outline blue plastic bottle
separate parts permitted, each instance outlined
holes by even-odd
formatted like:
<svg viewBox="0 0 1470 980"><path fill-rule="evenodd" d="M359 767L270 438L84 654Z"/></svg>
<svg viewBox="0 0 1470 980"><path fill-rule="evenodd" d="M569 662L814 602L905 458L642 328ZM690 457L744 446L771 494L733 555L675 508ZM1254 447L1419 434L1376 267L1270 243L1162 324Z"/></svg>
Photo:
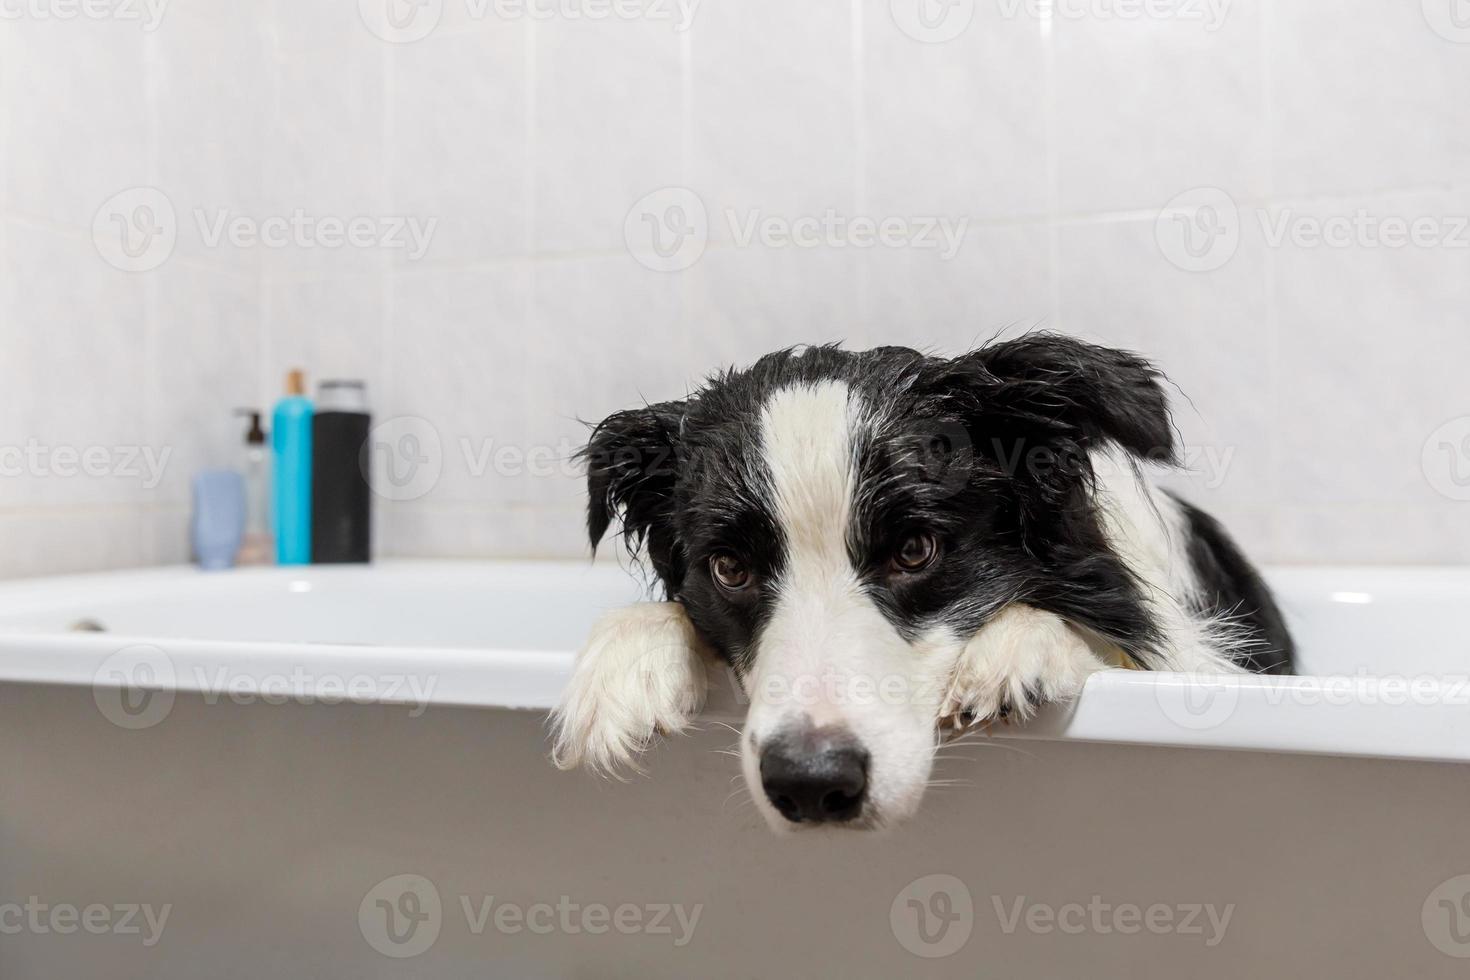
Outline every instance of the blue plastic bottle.
<svg viewBox="0 0 1470 980"><path fill-rule="evenodd" d="M205 470L196 474L193 480L191 535L194 557L204 570L212 571L230 568L235 564L246 524L245 484L241 474L230 470Z"/></svg>
<svg viewBox="0 0 1470 980"><path fill-rule="evenodd" d="M293 370L287 376L287 394L274 407L272 433L273 459L273 498L277 560L280 565L308 564L311 556L311 494L313 405L305 396L305 382L302 370Z"/></svg>

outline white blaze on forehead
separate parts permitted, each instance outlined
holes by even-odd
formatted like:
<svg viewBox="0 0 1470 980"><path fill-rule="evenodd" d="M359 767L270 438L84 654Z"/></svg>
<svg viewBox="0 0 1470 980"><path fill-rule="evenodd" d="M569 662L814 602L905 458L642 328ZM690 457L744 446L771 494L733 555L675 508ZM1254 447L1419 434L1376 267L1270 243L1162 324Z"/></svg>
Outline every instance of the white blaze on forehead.
<svg viewBox="0 0 1470 980"><path fill-rule="evenodd" d="M787 388L774 393L762 409L761 432L763 459L770 475L777 520L786 538L787 580L817 573L836 574L849 567L846 544L855 480L852 453L851 404L847 385L830 381L807 386Z"/></svg>
<svg viewBox="0 0 1470 980"><path fill-rule="evenodd" d="M847 548L857 483L854 454L863 437L864 406L842 382L829 381L779 390L764 405L761 421L761 454L769 476L774 515L786 544L783 565L775 585L773 612L759 637L747 691L751 699L746 723L750 737L742 740L743 770L751 792L774 825L784 824L761 790L759 748L780 731L794 724L845 728L870 755L868 795L870 811L878 821L910 812L922 794L932 763L937 693L962 645L933 637L911 646L885 617L866 590Z"/></svg>
<svg viewBox="0 0 1470 980"><path fill-rule="evenodd" d="M754 670L758 684L751 697L756 707L751 716L757 729L804 712L817 726L845 720L825 693L804 699L800 705L778 695L793 686L825 685L830 678L872 673L872 664L863 661L860 639L882 623L872 602L864 593L848 553L847 540L855 480L852 453L852 408L847 385L831 381L785 389L773 394L762 410L762 458L769 474L773 508L784 539L784 561L774 589L774 611L759 640ZM760 710L761 703L773 699L773 714Z"/></svg>

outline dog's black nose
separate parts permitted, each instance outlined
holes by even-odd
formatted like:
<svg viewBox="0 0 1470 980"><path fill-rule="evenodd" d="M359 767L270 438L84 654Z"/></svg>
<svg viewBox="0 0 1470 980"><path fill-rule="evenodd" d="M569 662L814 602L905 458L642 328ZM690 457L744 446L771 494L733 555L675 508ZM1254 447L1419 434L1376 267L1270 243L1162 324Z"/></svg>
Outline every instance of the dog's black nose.
<svg viewBox="0 0 1470 980"><path fill-rule="evenodd" d="M817 823L849 821L860 814L866 794L869 754L846 729L805 729L777 735L761 751L760 771L764 790L771 803L788 821Z"/></svg>

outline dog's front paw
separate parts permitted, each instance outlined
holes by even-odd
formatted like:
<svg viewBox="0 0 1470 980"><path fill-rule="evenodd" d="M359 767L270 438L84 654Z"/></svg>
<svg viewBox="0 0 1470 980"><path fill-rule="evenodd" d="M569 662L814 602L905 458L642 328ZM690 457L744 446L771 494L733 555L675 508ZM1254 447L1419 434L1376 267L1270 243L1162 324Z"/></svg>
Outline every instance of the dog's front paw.
<svg viewBox="0 0 1470 980"><path fill-rule="evenodd" d="M962 654L939 717L958 727L1015 717L1024 721L1041 704L1072 699L1080 692L1088 677L1105 666L1092 652L1084 638L1058 616L1023 605L1008 606L970 640Z"/></svg>
<svg viewBox="0 0 1470 980"><path fill-rule="evenodd" d="M682 731L703 706L707 689L703 647L682 605L669 602L636 604L610 613L599 622L576 663L572 678L553 714L554 737L552 759L559 768L568 769L582 765L611 775L625 767L638 771L637 757L659 735Z"/></svg>

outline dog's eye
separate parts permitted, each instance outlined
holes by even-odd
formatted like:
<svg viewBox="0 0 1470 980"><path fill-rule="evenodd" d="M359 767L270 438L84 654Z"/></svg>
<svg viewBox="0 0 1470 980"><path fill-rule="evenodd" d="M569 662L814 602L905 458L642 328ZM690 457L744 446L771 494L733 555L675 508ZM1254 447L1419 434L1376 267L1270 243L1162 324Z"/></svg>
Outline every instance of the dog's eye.
<svg viewBox="0 0 1470 980"><path fill-rule="evenodd" d="M938 540L933 534L926 532L919 532L907 536L899 545L892 559L894 568L899 572L908 573L918 572L932 564L938 556L940 549Z"/></svg>
<svg viewBox="0 0 1470 980"><path fill-rule="evenodd" d="M710 557L710 567L711 573L717 584L723 589L730 592L737 592L743 590L750 584L752 577L748 569L739 559L728 553L721 553Z"/></svg>

